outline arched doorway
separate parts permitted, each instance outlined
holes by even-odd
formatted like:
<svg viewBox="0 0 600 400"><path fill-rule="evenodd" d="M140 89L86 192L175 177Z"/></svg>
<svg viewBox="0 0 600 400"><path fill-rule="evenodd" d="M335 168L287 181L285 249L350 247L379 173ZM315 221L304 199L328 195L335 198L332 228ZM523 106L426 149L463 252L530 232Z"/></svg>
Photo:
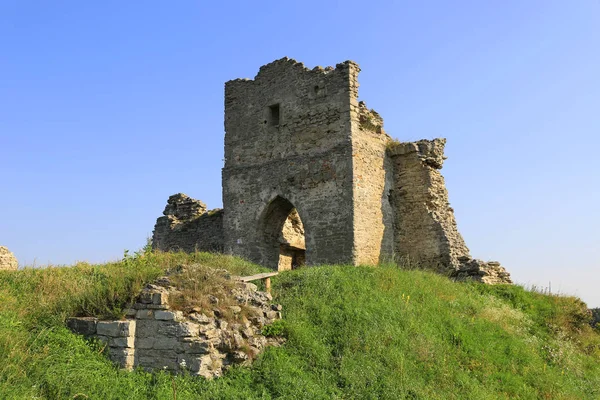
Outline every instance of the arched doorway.
<svg viewBox="0 0 600 400"><path fill-rule="evenodd" d="M279 270L290 270L304 265L305 261L305 250L306 252L304 229L299 213L291 202L281 196L277 196L268 206L263 218L262 228L264 240L263 255L266 266Z"/></svg>

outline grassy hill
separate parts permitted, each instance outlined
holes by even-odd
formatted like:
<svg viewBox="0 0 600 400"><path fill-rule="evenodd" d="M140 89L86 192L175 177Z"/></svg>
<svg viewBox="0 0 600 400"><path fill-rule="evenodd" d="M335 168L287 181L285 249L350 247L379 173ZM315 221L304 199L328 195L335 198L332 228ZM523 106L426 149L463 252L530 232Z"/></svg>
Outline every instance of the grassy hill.
<svg viewBox="0 0 600 400"><path fill-rule="evenodd" d="M367 267L323 266L286 272L273 279L274 299L283 305L284 327L287 342L283 347L269 349L249 368L233 368L222 378L210 381L188 376L172 376L166 373L127 372L116 369L100 352L100 348L69 332L64 326L65 318L73 315L120 316L142 286L178 264L196 262L244 275L259 272L262 268L234 257L199 253L190 255L178 254L144 253L125 257L123 261L104 265L77 264L71 267L36 269L0 273L0 399L187 399L600 399L600 334L590 327L586 305L576 298L543 295L515 286L490 286L454 283L441 276L421 271L404 270L394 266Z"/></svg>

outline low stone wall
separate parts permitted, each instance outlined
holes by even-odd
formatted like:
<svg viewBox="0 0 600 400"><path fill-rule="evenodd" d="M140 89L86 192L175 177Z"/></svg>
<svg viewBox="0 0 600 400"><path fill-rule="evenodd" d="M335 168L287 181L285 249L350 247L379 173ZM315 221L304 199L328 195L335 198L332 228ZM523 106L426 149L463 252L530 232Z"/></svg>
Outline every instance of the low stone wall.
<svg viewBox="0 0 600 400"><path fill-rule="evenodd" d="M223 209L207 210L206 205L201 201L193 199L183 193L178 193L169 197L167 204L163 212L164 216L158 218L153 232L152 243L153 248L164 251L174 251L181 250L187 252L200 251L223 252Z"/></svg>
<svg viewBox="0 0 600 400"><path fill-rule="evenodd" d="M248 363L268 345L278 345L282 341L278 338L267 338L261 334L262 327L281 318L281 306L269 303L272 299L270 294L258 291L255 284L239 282L232 292L232 296L237 300L239 306L229 306L229 312L234 318L229 320L225 319L220 310L204 310L198 309L187 315L180 311L171 310L168 301L171 290L159 285L150 284L142 291L132 309L127 310L127 320L105 321L87 317L72 318L67 321L68 327L75 332L105 343L105 352L109 358L123 368L130 370L138 366L148 370L164 369L175 372L187 371L192 374L210 378L221 376L224 370L231 365Z"/></svg>
<svg viewBox="0 0 600 400"><path fill-rule="evenodd" d="M9 251L6 247L0 245L0 270L18 270L18 263L16 258L13 253Z"/></svg>

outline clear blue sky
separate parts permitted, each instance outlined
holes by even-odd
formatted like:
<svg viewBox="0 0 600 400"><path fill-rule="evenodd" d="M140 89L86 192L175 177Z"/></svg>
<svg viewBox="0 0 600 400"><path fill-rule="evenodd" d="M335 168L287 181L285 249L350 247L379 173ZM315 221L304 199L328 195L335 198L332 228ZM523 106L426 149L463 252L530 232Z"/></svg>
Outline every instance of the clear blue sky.
<svg viewBox="0 0 600 400"><path fill-rule="evenodd" d="M475 257L503 262L518 282L579 295L592 306L600 306L600 163L600 0L554 1L310 1L210 2L198 1L56 1L0 0L0 243L13 251L22 265L68 264L78 260L98 262L120 258L124 249L136 250L144 244L169 195L181 191L214 207L221 206L220 172L223 155L223 82L240 77L254 77L260 66L285 55L303 62L309 67L332 65L351 58L362 66L360 97L384 116L386 131L400 140L446 137L448 141L444 172L460 229Z"/></svg>

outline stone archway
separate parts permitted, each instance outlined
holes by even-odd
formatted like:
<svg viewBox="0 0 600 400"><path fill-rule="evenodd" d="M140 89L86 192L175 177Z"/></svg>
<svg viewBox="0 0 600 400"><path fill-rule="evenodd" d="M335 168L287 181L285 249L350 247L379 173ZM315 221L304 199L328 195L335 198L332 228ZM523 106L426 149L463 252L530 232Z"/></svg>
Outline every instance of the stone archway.
<svg viewBox="0 0 600 400"><path fill-rule="evenodd" d="M290 270L304 265L306 252L304 226L297 210L290 201L280 196L278 196L268 204L261 224L263 237L262 253L265 266L279 270Z"/></svg>

